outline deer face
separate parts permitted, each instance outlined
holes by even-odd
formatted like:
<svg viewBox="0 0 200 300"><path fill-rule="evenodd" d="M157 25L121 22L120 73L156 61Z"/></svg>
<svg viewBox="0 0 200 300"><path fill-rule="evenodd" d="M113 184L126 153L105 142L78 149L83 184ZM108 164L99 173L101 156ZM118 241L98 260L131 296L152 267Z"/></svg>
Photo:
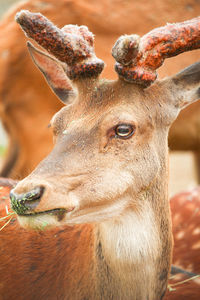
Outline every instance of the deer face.
<svg viewBox="0 0 200 300"><path fill-rule="evenodd" d="M83 98L76 99L73 104L66 106L53 117L51 123L51 128L53 132L55 145L51 153L37 168L32 174L22 181L18 185L12 193L18 195L22 198L26 198L26 195L38 188L42 194L24 202L22 212L18 211L20 218L24 224L43 222L58 223L66 223L70 224L96 222L120 215L129 207L129 193L135 196L150 185L156 176L161 165L159 154L156 149L155 144L158 140L155 128L155 118L157 114L150 109L148 93L141 96L141 89L131 85L127 92L128 84L122 81L101 83ZM167 130L165 130L163 149L166 145ZM132 205L138 206L133 201Z"/></svg>
<svg viewBox="0 0 200 300"><path fill-rule="evenodd" d="M98 79L97 75L102 69L102 62L96 58L91 47L93 43L91 36L83 27L73 29L81 36L74 41L80 48L72 49L73 42L55 47L55 39L66 42L66 38L71 39L72 26L62 29L59 34L53 26L52 36L38 38L37 28L37 17L39 26L47 21L41 15L22 12L18 20L27 33L64 62L60 62L29 45L29 49L36 64L43 73L54 92L64 101L70 96L72 100L54 116L51 122L55 145L53 150L50 154L29 176L19 183L11 193L11 200L13 208L18 214L23 226L40 227L44 225L75 224L105 221L123 214L130 206L138 211L144 203L137 201L139 195L148 190L156 178L165 170L165 178L167 171L167 136L169 127L182 107L199 98L199 63L173 77L160 82L156 81L154 85L146 88L150 80L144 80L144 85L138 82L145 78L145 73L138 79L141 69L137 73L136 83L128 83L122 79L111 82ZM124 48L122 44L122 54L116 47L113 55L121 57L118 61L127 63L126 59L130 59L130 55L122 59L123 50L126 54L131 50ZM121 77L125 71L125 80L129 79L131 72L135 73L135 68L129 72L126 65L124 70L118 63L117 68ZM70 45L66 59L57 50ZM79 93L74 91L66 75L73 81ZM147 78L150 75L148 66ZM71 54L74 50L73 60ZM41 34L45 33L40 28ZM48 30L52 25L48 25Z"/></svg>

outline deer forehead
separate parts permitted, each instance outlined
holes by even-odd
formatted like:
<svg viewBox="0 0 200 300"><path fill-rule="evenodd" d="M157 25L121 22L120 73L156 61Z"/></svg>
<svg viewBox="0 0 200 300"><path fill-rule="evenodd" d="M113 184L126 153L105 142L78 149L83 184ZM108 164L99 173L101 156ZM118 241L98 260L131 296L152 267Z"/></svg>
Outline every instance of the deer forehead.
<svg viewBox="0 0 200 300"><path fill-rule="evenodd" d="M149 93L147 93L139 87L135 85L135 86L119 81L115 82L109 82L98 85L88 92L88 90L81 93L74 102L74 103L63 108L52 118L51 125L66 135L68 130L77 130L81 129L89 130L99 126L102 130L122 123L128 123L145 128L149 127L150 123L153 125L154 121L155 109L151 107L153 103L149 97Z"/></svg>

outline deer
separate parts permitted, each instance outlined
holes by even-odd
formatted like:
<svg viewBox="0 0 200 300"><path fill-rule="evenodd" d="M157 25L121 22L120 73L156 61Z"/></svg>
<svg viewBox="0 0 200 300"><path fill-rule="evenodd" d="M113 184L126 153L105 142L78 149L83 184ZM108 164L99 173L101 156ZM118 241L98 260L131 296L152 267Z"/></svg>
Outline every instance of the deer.
<svg viewBox="0 0 200 300"><path fill-rule="evenodd" d="M178 23L155 29L142 37L134 34L119 37L112 50L112 54L116 61L115 68L118 75L118 80L99 79L105 63L94 54L94 36L86 26L67 25L60 29L41 14L23 10L17 14L16 19L28 37L32 39L49 52L45 53L28 42L28 48L35 64L43 74L54 93L63 101L68 97L70 84L72 100L54 115L50 123L54 139L54 147L50 154L40 163L33 172L17 184L10 192L11 207L17 215L17 220L12 221L2 230L0 265L2 277L0 289L4 299L138 299L161 300L165 294L172 261L172 231L168 192L168 130L182 108L199 99L199 81L200 63L195 63L177 74L158 81L156 70L161 66L165 59L200 47L200 18ZM9 275L8 265L13 267L12 279Z"/></svg>
<svg viewBox="0 0 200 300"><path fill-rule="evenodd" d="M15 13L21 9L27 9L35 12L39 11L52 20L60 27L64 26L66 21L72 24L86 24L96 36L96 43L97 55L105 61L107 66L102 74L109 79L117 79L116 73L113 69L113 59L109 53L117 37L125 33L132 34L132 27L137 34L142 35L152 29L168 22L175 22L193 18L200 13L198 3L190 1L189 7L183 2L179 3L179 10L171 0L159 1L152 4L142 0L138 3L123 1L118 2L111 0L94 1L90 3L80 0L31 0L27 0L14 6L4 17L0 24L0 67L1 71L0 82L0 118L8 135L9 141L7 152L0 171L0 176L9 177L16 179L21 179L27 176L50 151L53 147L51 133L47 126L53 115L64 106L51 91L37 69L35 69L25 47L24 37L14 20ZM167 61L158 71L161 77L171 75L198 60L199 53L195 50ZM186 117L190 120L180 124L179 136L184 134L184 144L192 138L192 134L187 134L186 126L198 129L193 125L194 115L198 115L196 109L191 109L195 104L185 109L193 111ZM170 137L170 148L174 150L176 145L183 150L182 145L179 138L173 138L173 144ZM170 132L171 137L176 131L173 127L178 129L179 120L176 120ZM12 81L12 89L9 87ZM154 11L150 15L149 11ZM183 116L183 111L179 116ZM41 118L41 109L43 113ZM183 124L185 129L182 129Z"/></svg>

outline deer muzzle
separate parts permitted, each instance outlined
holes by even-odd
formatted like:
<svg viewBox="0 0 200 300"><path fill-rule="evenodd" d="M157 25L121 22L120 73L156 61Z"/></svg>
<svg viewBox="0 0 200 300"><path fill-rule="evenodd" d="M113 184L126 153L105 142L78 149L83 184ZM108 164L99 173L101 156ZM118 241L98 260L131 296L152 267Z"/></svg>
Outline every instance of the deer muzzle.
<svg viewBox="0 0 200 300"><path fill-rule="evenodd" d="M37 207L40 202L42 196L44 192L44 187L40 186L37 187L26 193L17 194L14 190L11 190L10 195L11 202L12 208L18 215L23 215L32 212Z"/></svg>

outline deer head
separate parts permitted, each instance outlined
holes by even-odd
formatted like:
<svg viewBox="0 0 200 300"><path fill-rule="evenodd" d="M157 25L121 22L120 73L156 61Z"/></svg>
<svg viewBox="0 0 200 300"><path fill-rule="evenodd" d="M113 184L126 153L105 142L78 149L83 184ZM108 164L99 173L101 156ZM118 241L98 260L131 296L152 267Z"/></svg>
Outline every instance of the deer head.
<svg viewBox="0 0 200 300"><path fill-rule="evenodd" d="M126 193L131 194L133 198L150 187L165 165L168 128L175 119L180 110L188 104L199 99L199 63L193 65L187 69L172 77L156 82L148 88L143 88L154 80L147 80L148 74L154 72L161 64L165 58L200 47L200 18L177 24L170 24L152 31L142 38L134 35L121 37L116 43L113 49L113 55L118 62L116 68L120 75L119 81L108 81L99 79L99 75L103 69L103 62L95 57L93 46L93 36L85 26L77 26L69 25L59 29L43 16L25 11L20 11L16 19L28 36L35 40L56 58L48 55L36 49L32 44L28 42L28 48L35 63L43 73L52 89L63 102L71 94L75 98L71 104L66 106L52 118L51 125L54 134L55 146L52 152L38 167L35 171L18 185L13 193L13 208L21 215L27 215L36 222L38 214L51 210L51 220L57 219L53 211L62 211L62 217L57 223L73 223L99 221L117 215L131 204L126 199Z"/></svg>
<svg viewBox="0 0 200 300"><path fill-rule="evenodd" d="M55 145L53 150L30 175L19 183L11 193L12 208L17 212L21 224L26 227L40 227L44 224L51 226L68 224L72 225L86 223L96 224L99 234L104 242L104 253L112 253L111 262L117 251L115 243L121 237L120 257L129 257L132 250L135 261L148 259L149 269L146 284L151 277L155 280L160 273L158 282L164 281L157 290L160 298L165 289L171 254L171 226L167 191L168 173L168 151L167 140L169 128L182 108L199 99L200 63L195 64L172 77L161 80L156 80L155 70L160 66L164 59L185 51L200 47L200 18L178 24L171 24L151 32L141 39L137 36L125 36L119 39L113 49L113 54L117 61L116 69L119 74L118 81L108 81L99 78L104 63L95 57L93 46L93 36L86 27L66 26L60 30L44 17L38 14L22 11L17 16L17 20L27 35L48 51L53 57L37 49L28 42L28 47L34 61L46 78L48 83L60 99L65 101L72 94L73 101L52 117L51 124ZM157 299L151 290L149 299ZM158 270L162 264L162 274ZM152 273L153 265L157 271Z"/></svg>

